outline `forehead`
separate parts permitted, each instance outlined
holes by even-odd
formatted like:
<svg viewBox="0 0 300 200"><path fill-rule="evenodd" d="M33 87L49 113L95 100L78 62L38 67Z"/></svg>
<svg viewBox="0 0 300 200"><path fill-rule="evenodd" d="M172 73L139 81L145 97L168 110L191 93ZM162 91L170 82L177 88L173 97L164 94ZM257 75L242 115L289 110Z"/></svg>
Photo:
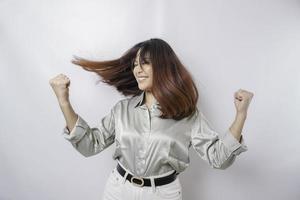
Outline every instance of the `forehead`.
<svg viewBox="0 0 300 200"><path fill-rule="evenodd" d="M145 52L142 58L143 59L150 59L150 53L149 52ZM136 60L140 58L140 54L141 50L140 49L137 53L135 58L134 61L138 61Z"/></svg>

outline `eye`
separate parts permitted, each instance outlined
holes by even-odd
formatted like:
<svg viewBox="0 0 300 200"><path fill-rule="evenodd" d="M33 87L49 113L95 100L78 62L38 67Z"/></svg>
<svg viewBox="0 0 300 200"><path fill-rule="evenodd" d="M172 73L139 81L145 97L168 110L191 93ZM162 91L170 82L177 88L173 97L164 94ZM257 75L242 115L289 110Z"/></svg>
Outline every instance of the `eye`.
<svg viewBox="0 0 300 200"><path fill-rule="evenodd" d="M149 64L151 63L147 60L144 60L143 59L142 64Z"/></svg>
<svg viewBox="0 0 300 200"><path fill-rule="evenodd" d="M149 64L150 64L150 61L148 60L142 60L140 64L142 65ZM133 62L132 67L131 65L131 70L135 70L133 69L138 65L137 62Z"/></svg>

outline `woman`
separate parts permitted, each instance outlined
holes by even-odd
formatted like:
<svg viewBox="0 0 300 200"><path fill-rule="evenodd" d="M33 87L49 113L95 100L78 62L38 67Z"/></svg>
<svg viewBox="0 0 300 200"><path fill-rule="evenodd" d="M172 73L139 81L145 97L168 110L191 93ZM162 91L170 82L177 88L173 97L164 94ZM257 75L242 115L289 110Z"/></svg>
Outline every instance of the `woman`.
<svg viewBox="0 0 300 200"><path fill-rule="evenodd" d="M191 146L195 149L196 153L212 167L218 169L225 169L230 166L240 153L247 151L247 147L244 143L241 132L246 118L249 104L254 94L244 90L240 90L235 93L236 118L230 128L221 134L215 132L201 111L197 109L198 92L191 75L183 65L167 42L161 39L155 38L136 44L118 59L107 61L97 62L76 57L72 62L86 70L97 73L105 83L113 86L124 95L130 97L119 100L113 107L107 115L103 117L97 127L91 128L85 120L72 109L69 99L68 90L70 79L61 73L49 81L57 97L67 124L64 128L62 134L73 146L79 152L86 157L98 154L112 144L116 144L113 159L117 161L117 165L112 171L107 181L103 195L103 199L118 199L122 200L145 199L182 199L182 187L178 175L188 167L189 163L188 151Z"/></svg>

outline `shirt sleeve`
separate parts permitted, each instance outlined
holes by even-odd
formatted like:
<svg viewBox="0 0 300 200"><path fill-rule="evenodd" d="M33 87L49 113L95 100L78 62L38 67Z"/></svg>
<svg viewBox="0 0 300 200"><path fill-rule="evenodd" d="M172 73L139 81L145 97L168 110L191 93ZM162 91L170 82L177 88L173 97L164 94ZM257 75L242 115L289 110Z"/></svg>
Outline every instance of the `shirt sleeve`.
<svg viewBox="0 0 300 200"><path fill-rule="evenodd" d="M64 127L62 133L63 137L70 142L77 151L86 157L92 156L99 153L105 149L109 146L114 143L115 137L115 118L114 109L111 109L109 113L101 119L99 124L95 127L91 128L85 120L79 115L78 116L76 123L73 129L70 132L67 126Z"/></svg>
<svg viewBox="0 0 300 200"><path fill-rule="evenodd" d="M197 110L196 114L196 118L193 125L191 136L191 144L198 155L209 164L212 168L221 169L225 169L231 165L232 165L237 155L248 150L248 148L245 144L243 136L243 131L239 142L233 135L228 128L223 134L218 134L212 127L209 122L206 118L201 111Z"/></svg>

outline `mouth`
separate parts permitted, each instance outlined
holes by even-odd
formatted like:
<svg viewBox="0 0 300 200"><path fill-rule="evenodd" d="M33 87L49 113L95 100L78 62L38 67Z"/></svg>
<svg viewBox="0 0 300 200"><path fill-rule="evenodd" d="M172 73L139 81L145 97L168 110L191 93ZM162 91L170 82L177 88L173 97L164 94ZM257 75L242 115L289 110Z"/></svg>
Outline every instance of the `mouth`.
<svg viewBox="0 0 300 200"><path fill-rule="evenodd" d="M142 81L148 78L147 76L141 76L136 78L140 81Z"/></svg>

